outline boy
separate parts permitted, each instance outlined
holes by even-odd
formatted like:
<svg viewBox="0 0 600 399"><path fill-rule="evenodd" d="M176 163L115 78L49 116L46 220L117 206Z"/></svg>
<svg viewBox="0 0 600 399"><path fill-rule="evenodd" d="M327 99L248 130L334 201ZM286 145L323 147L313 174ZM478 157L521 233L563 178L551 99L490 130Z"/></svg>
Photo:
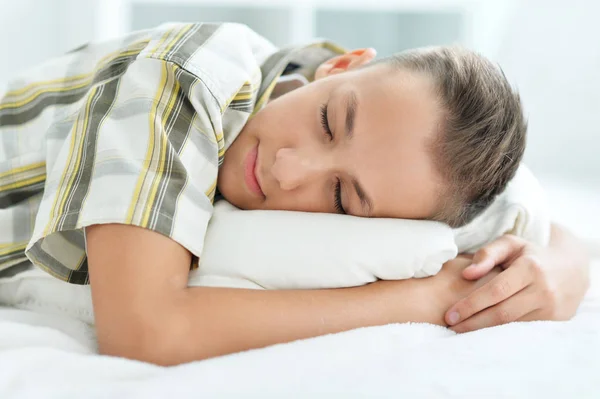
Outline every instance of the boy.
<svg viewBox="0 0 600 399"><path fill-rule="evenodd" d="M370 48L347 53L327 43L277 51L269 42L240 24L175 24L132 34L118 41L89 45L36 68L10 83L0 103L0 197L2 216L0 268L6 268L29 261L58 278L75 284L91 284L100 350L105 353L170 364L351 328L394 321L429 320L410 307L381 310L383 292L389 300L391 284L374 284L354 290L256 293L243 290L187 288L187 274L202 252L203 240L216 191L242 209L273 209L345 213L357 216L437 219L458 227L475 217L500 193L514 174L523 153L526 129L520 102L499 69L476 54L464 50L439 48L409 52L365 67L376 55ZM268 103L281 74L295 73L311 82ZM342 306L352 306L353 312L342 312Z"/></svg>

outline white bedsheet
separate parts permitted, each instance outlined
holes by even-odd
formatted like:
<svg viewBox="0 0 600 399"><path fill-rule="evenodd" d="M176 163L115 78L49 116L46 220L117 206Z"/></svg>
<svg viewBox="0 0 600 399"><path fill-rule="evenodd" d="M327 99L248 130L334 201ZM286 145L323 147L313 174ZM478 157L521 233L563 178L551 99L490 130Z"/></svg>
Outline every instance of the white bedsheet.
<svg viewBox="0 0 600 399"><path fill-rule="evenodd" d="M576 317L568 322L515 323L459 336L441 327L422 324L407 324L361 329L169 368L163 368L137 362L95 355L93 331L77 320L5 308L0 310L0 398L174 398L216 397L238 394L254 397L347 397L364 396L426 398L457 397L596 398L600 395L600 261L594 262L592 286Z"/></svg>

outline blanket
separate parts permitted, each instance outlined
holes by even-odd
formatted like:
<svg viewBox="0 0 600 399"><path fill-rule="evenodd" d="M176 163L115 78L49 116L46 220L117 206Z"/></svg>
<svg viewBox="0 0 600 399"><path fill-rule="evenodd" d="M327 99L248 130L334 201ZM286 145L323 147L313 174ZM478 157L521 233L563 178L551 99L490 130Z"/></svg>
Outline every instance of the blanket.
<svg viewBox="0 0 600 399"><path fill-rule="evenodd" d="M592 285L576 316L571 321L514 323L460 335L438 326L423 324L398 324L367 328L264 348L169 368L95 354L92 327L70 317L6 308L0 309L0 398L104 398L111 397L144 398L253 397L284 397L289 398L322 397L458 398L597 398L600 388L600 258L592 266Z"/></svg>

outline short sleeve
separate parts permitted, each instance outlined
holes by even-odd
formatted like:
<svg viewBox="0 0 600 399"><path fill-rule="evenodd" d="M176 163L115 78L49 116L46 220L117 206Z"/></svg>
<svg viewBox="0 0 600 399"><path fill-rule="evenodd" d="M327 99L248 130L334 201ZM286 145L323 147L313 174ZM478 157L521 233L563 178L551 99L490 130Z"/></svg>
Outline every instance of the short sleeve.
<svg viewBox="0 0 600 399"><path fill-rule="evenodd" d="M85 284L89 283L84 231L85 226L112 223L139 226L162 234L178 242L196 256L200 256L208 223L212 213L212 201L216 189L219 155L222 151L222 136L213 129L220 124L221 110L215 98L198 78L175 64L156 59L138 57L116 63L97 73L95 83L73 112L55 125L47 135L47 174L43 197L36 218L34 232L25 253L32 262L56 277L72 283Z"/></svg>

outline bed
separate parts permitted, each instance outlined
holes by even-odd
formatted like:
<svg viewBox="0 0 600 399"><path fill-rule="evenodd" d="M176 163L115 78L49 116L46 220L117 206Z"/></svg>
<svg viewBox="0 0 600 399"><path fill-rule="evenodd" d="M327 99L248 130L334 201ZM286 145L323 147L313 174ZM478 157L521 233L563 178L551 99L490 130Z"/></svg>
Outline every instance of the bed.
<svg viewBox="0 0 600 399"><path fill-rule="evenodd" d="M600 259L593 264L592 286L575 318L568 322L545 322L515 323L461 335L437 326L421 324L405 324L361 329L169 368L162 368L138 362L95 355L93 330L77 320L7 308L0 309L0 398L104 398L108 397L147 398L179 398L216 397L239 394L248 397L306 397L361 396L427 398L453 397L598 398L600 390Z"/></svg>
<svg viewBox="0 0 600 399"><path fill-rule="evenodd" d="M488 398L600 398L600 256L595 255L591 269L592 284L576 316L569 322L545 322L515 323L459 335L441 327L423 324L400 324L360 329L168 368L97 355L94 332L88 325L70 317L0 307L0 398L166 398L185 398L235 396L254 397L331 397ZM596 255L600 250L596 237L591 237L590 244ZM596 196L584 198L590 206L596 202ZM571 205L578 199L570 198Z"/></svg>

